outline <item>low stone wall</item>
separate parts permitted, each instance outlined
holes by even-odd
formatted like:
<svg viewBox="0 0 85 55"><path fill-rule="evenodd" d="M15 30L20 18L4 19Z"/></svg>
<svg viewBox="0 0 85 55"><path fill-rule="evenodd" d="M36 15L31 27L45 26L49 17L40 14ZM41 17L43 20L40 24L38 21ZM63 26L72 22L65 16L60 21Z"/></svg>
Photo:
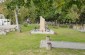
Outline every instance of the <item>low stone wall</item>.
<svg viewBox="0 0 85 55"><path fill-rule="evenodd" d="M5 31L1 31L0 29L0 35L6 35L6 32Z"/></svg>
<svg viewBox="0 0 85 55"><path fill-rule="evenodd" d="M6 35L6 33L11 31L15 31L17 26L15 25L9 25L7 26L0 26L0 35Z"/></svg>

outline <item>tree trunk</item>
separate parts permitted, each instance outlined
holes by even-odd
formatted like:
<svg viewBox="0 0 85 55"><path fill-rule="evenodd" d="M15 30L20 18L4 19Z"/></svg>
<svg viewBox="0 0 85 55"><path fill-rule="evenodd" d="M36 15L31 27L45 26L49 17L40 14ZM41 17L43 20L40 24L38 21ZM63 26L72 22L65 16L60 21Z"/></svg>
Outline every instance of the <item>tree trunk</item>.
<svg viewBox="0 0 85 55"><path fill-rule="evenodd" d="M16 5L15 16L17 28L17 31L20 32L20 28L18 20L18 7Z"/></svg>

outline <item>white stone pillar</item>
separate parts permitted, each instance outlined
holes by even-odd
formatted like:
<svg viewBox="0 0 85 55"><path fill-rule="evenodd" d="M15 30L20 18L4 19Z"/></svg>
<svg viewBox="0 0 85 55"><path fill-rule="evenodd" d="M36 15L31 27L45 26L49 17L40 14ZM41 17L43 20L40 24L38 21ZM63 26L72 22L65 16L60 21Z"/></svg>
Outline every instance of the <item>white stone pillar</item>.
<svg viewBox="0 0 85 55"><path fill-rule="evenodd" d="M40 31L45 32L45 20L41 15L40 18Z"/></svg>

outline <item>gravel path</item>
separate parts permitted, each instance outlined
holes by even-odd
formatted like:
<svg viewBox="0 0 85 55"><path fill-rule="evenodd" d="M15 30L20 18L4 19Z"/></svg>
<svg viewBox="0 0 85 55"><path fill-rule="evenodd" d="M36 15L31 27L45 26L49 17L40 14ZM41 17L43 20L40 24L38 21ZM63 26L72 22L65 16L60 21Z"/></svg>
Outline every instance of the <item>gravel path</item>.
<svg viewBox="0 0 85 55"><path fill-rule="evenodd" d="M50 41L52 45L52 47L57 48L64 48L77 49L84 49L85 51L85 43L72 42L68 42L60 41ZM46 47L47 43L46 45L46 40L41 40L40 45L41 49L42 47Z"/></svg>

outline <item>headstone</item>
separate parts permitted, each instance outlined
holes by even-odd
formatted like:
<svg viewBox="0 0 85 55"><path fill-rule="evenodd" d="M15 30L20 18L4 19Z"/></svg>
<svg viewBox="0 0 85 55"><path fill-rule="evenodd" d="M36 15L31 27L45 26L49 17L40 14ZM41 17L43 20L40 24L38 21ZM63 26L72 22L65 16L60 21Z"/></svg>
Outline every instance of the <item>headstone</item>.
<svg viewBox="0 0 85 55"><path fill-rule="evenodd" d="M5 19L5 16L2 14L0 14L0 26L5 25L11 25L11 23L9 19Z"/></svg>
<svg viewBox="0 0 85 55"><path fill-rule="evenodd" d="M31 18L27 18L26 22L29 24L31 24L30 19Z"/></svg>
<svg viewBox="0 0 85 55"><path fill-rule="evenodd" d="M47 48L47 50L51 50L52 49L52 45L51 42L47 42L46 50Z"/></svg>
<svg viewBox="0 0 85 55"><path fill-rule="evenodd" d="M52 48L52 46L50 36L47 36L46 39L46 48L47 50L51 50Z"/></svg>
<svg viewBox="0 0 85 55"><path fill-rule="evenodd" d="M45 20L41 15L40 18L40 26L39 24L40 28L38 29L31 30L31 33L34 34L54 34L54 31L50 29L48 27L47 28L45 24L46 24Z"/></svg>
<svg viewBox="0 0 85 55"><path fill-rule="evenodd" d="M41 15L40 18L40 31L45 32L45 20Z"/></svg>
<svg viewBox="0 0 85 55"><path fill-rule="evenodd" d="M15 31L16 27L16 25L11 25L11 20L4 18L6 17L2 14L0 14L0 35L6 35L6 33L11 31Z"/></svg>

